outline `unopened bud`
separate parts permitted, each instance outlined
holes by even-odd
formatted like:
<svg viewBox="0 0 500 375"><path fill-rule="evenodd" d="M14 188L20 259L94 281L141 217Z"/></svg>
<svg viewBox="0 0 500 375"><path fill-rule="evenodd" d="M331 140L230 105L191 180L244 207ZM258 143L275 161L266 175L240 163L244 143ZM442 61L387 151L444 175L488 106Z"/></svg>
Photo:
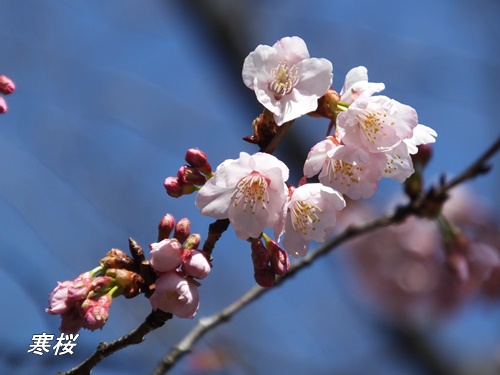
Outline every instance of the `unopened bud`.
<svg viewBox="0 0 500 375"><path fill-rule="evenodd" d="M274 273L269 266L263 269L259 269L255 268L254 271L254 278L258 285L259 285L266 288L274 285L275 278L275 274Z"/></svg>
<svg viewBox="0 0 500 375"><path fill-rule="evenodd" d="M257 269L264 269L268 267L271 257L269 252L261 241L257 240L252 242L251 245L252 252L251 255L254 266Z"/></svg>
<svg viewBox="0 0 500 375"><path fill-rule="evenodd" d="M8 107L6 102L4 98L2 97L0 97L0 114L8 112L7 111Z"/></svg>
<svg viewBox="0 0 500 375"><path fill-rule="evenodd" d="M108 269L106 272L106 276L113 278L118 286L122 289L122 293L126 298L130 298L134 297L140 293L141 288L144 284L143 278L137 273L128 270L120 269Z"/></svg>
<svg viewBox="0 0 500 375"><path fill-rule="evenodd" d="M198 234L190 234L186 240L184 246L184 248L188 250L193 249L198 249L199 246L201 241L201 236Z"/></svg>
<svg viewBox="0 0 500 375"><path fill-rule="evenodd" d="M186 153L185 157L185 161L193 167L197 168L200 172L206 175L211 173L212 169L208 161L207 155L202 151L196 148L190 148Z"/></svg>
<svg viewBox="0 0 500 375"><path fill-rule="evenodd" d="M159 242L164 239L168 238L175 227L175 221L174 217L170 214L166 214L161 220L158 226L158 242Z"/></svg>
<svg viewBox="0 0 500 375"><path fill-rule="evenodd" d="M164 182L164 186L168 195L172 197L177 198L183 195L183 188L182 184L177 177L167 177Z"/></svg>
<svg viewBox="0 0 500 375"><path fill-rule="evenodd" d="M112 302L112 298L107 294L100 297L97 301L88 299L84 301L81 307L82 312L81 314L84 318L83 327L92 331L98 329L102 329L108 318L109 314L109 309Z"/></svg>
<svg viewBox="0 0 500 375"><path fill-rule="evenodd" d="M15 85L13 81L9 78L4 75L0 75L0 93L6 95L10 94L15 91Z"/></svg>
<svg viewBox="0 0 500 375"><path fill-rule="evenodd" d="M277 275L284 276L287 272L290 267L290 261L287 253L281 248L278 245L275 241L269 239L267 242L268 249L271 254L271 259L270 259L272 271Z"/></svg>
<svg viewBox="0 0 500 375"><path fill-rule="evenodd" d="M203 185L206 183L206 177L196 168L185 165L180 167L177 174L178 180L184 184Z"/></svg>
<svg viewBox="0 0 500 375"><path fill-rule="evenodd" d="M207 257L204 252L197 250L188 250L182 264L182 269L187 275L195 278L202 279L206 277L209 273L211 269L211 266L207 259Z"/></svg>
<svg viewBox="0 0 500 375"><path fill-rule="evenodd" d="M126 254L126 253L121 250L117 249L111 249L106 255L106 257L102 258L99 263L102 267L107 268L134 269L134 263L133 259Z"/></svg>
<svg viewBox="0 0 500 375"><path fill-rule="evenodd" d="M176 225L175 227L174 236L181 244L189 237L190 233L190 222L188 218L184 218L180 220L179 220Z"/></svg>

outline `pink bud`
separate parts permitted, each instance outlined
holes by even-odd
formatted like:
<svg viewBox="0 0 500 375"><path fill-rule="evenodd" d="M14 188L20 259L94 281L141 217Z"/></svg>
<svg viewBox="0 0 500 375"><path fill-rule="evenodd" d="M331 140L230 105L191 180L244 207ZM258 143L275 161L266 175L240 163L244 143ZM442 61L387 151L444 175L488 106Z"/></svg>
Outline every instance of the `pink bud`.
<svg viewBox="0 0 500 375"><path fill-rule="evenodd" d="M206 277L209 273L211 269L211 266L207 259L206 255L202 251L196 250L188 250L185 254L183 263L182 264L182 269L187 275L195 278L202 279Z"/></svg>
<svg viewBox="0 0 500 375"><path fill-rule="evenodd" d="M169 237L175 226L175 220L173 216L169 214L166 214L161 220L158 226L158 242Z"/></svg>
<svg viewBox="0 0 500 375"><path fill-rule="evenodd" d="M165 272L174 270L180 266L182 262L183 258L183 254L184 250L181 244L177 239L173 238L173 239L168 238L163 240L158 243L154 243L150 244L150 261L151 265L155 271L160 272Z"/></svg>
<svg viewBox="0 0 500 375"><path fill-rule="evenodd" d="M193 318L197 312L199 307L199 296L197 287L193 281L182 277L177 272L173 271L164 273L156 280L155 289L149 300L154 310L158 309L165 312L169 312L180 318Z"/></svg>
<svg viewBox="0 0 500 375"><path fill-rule="evenodd" d="M431 144L422 144L417 146L418 150L419 151L415 154L411 156L412 160L415 165L420 163L421 167L425 167L428 163L432 157L433 152L433 148Z"/></svg>
<svg viewBox="0 0 500 375"><path fill-rule="evenodd" d="M190 233L190 222L188 218L183 218L177 222L174 232L174 237L182 244L189 237Z"/></svg>
<svg viewBox="0 0 500 375"><path fill-rule="evenodd" d="M84 300L91 291L92 287L93 278L89 272L85 272L77 277L68 288L68 301L74 302Z"/></svg>
<svg viewBox="0 0 500 375"><path fill-rule="evenodd" d="M275 278L275 274L274 273L269 266L264 269L259 269L255 268L254 271L254 278L258 285L259 285L263 287L270 287L274 285Z"/></svg>
<svg viewBox="0 0 500 375"><path fill-rule="evenodd" d="M164 186L168 195L172 197L177 198L183 195L183 185L179 180L178 178L174 177L167 177L164 182Z"/></svg>
<svg viewBox="0 0 500 375"><path fill-rule="evenodd" d="M84 318L83 327L92 331L98 329L102 329L108 318L109 314L109 309L112 303L112 299L109 295L105 294L100 297L97 301L88 299L83 302L81 309L81 314Z"/></svg>
<svg viewBox="0 0 500 375"><path fill-rule="evenodd" d="M251 243L252 254L251 255L254 266L257 269L263 269L267 268L270 260L271 256L269 252L260 240L258 240Z"/></svg>
<svg viewBox="0 0 500 375"><path fill-rule="evenodd" d="M15 91L15 85L13 81L9 78L4 75L0 75L0 93L7 95Z"/></svg>
<svg viewBox="0 0 500 375"><path fill-rule="evenodd" d="M196 168L184 165L179 168L177 175L178 179L184 184L204 185L206 182L206 177Z"/></svg>
<svg viewBox="0 0 500 375"><path fill-rule="evenodd" d="M186 153L185 157L185 161L193 167L197 168L201 172L206 175L211 173L212 171L211 167L208 161L207 155L202 151L196 148L190 148Z"/></svg>
<svg viewBox="0 0 500 375"><path fill-rule="evenodd" d="M73 284L73 281L66 281L62 282L58 282L58 284L55 288L50 295L49 300L49 307L44 311L51 315L55 315L64 313L69 310L73 303L68 301L68 290L69 286Z"/></svg>
<svg viewBox="0 0 500 375"><path fill-rule="evenodd" d="M4 98L2 97L0 97L0 114L5 113L7 112L8 108L7 104Z"/></svg>
<svg viewBox="0 0 500 375"><path fill-rule="evenodd" d="M276 275L283 276L286 274L290 266L290 261L287 253L281 248L278 245L275 241L269 239L267 242L268 249L271 254L271 269Z"/></svg>

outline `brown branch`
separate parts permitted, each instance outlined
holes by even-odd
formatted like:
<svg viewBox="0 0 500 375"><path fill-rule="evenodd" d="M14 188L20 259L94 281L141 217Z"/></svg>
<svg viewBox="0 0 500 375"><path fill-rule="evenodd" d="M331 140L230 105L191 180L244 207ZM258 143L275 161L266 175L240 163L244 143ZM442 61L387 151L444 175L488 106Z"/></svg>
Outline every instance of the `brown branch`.
<svg viewBox="0 0 500 375"><path fill-rule="evenodd" d="M306 268L319 258L327 254L348 240L379 228L402 222L411 215L422 216L427 215L429 206L433 206L436 201L441 204L445 199L449 190L461 183L487 172L490 168L486 163L500 148L500 138L477 159L474 163L458 176L446 183L443 182L439 188L432 188L420 199L399 207L392 213L371 221L363 225L349 227L344 231L318 247L314 252L310 253L301 260L293 264L285 276L278 278L272 288L263 288L256 286L249 290L239 299L216 314L206 318L201 318L192 331L187 334L183 340L173 347L171 351L162 358L154 369L151 375L159 375L163 374L173 367L179 359L191 351L196 342L200 340L205 334L221 324L230 320L232 316L265 293L275 289L275 287L290 279L296 274Z"/></svg>

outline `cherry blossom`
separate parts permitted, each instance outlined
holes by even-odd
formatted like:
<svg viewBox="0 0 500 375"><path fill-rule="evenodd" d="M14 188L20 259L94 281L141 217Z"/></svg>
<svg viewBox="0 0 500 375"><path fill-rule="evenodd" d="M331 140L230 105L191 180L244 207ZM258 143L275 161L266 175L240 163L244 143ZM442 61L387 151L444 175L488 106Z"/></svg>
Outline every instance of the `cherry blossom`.
<svg viewBox="0 0 500 375"><path fill-rule="evenodd" d="M368 82L368 76L366 67L362 66L357 67L353 68L348 72L346 76L344 85L340 93L340 101L347 104L352 104L362 93L366 96L370 96L374 93L384 90L385 86L383 83L376 83Z"/></svg>
<svg viewBox="0 0 500 375"><path fill-rule="evenodd" d="M321 58L310 58L306 43L300 38L295 36L282 38L272 46L260 45L248 55L244 62L242 76L245 85L254 91L259 102L273 114L277 125L281 125L285 122L293 120L317 109L317 99L324 95L331 85L333 77L331 61Z"/></svg>
<svg viewBox="0 0 500 375"><path fill-rule="evenodd" d="M411 107L398 102L385 96L370 96L360 95L349 107L346 111L338 114L337 119L337 129L345 145L355 148L360 147L369 152L386 152L391 150L400 144L403 140L412 138L413 134L413 129L418 125L418 117L416 111Z"/></svg>
<svg viewBox="0 0 500 375"><path fill-rule="evenodd" d="M182 262L184 249L180 243L176 238L168 238L156 243L150 244L150 261L151 265L155 271L160 272L165 272L174 270L180 266Z"/></svg>
<svg viewBox="0 0 500 375"><path fill-rule="evenodd" d="M305 184L295 189L287 205L288 210L285 221L283 245L288 252L294 257L303 256L307 254L311 240L318 242L324 242L334 229L336 218L336 211L342 210L346 204L345 200L340 193L331 188L318 183Z"/></svg>
<svg viewBox="0 0 500 375"><path fill-rule="evenodd" d="M352 199L369 198L374 194L378 187L378 181L381 177L381 171L386 163L386 158L384 154L380 153L370 153L360 148L350 148L341 144L333 137L329 137L315 145L309 153L304 166L304 176L311 177L319 173L319 181L323 184L331 187Z"/></svg>
<svg viewBox="0 0 500 375"><path fill-rule="evenodd" d="M155 290L149 300L154 310L159 309L165 312L169 312L180 318L192 318L196 314L199 307L199 296L197 286L194 281L188 278L184 278L175 271L169 271L161 274L156 281Z"/></svg>
<svg viewBox="0 0 500 375"><path fill-rule="evenodd" d="M288 167L282 162L272 155L260 152L250 155L242 151L239 158L227 160L217 167L214 175L199 191L195 202L197 207L201 209L201 214L210 216L216 219L229 219L239 239L258 238L265 227L272 228L277 224L283 214L283 208L288 196L288 190L285 184L289 174Z"/></svg>

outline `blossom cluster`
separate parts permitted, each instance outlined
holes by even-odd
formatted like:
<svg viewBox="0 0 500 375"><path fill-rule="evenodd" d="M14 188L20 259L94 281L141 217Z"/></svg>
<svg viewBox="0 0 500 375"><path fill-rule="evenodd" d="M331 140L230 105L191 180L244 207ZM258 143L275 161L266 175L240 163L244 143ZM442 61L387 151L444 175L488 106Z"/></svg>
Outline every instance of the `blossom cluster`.
<svg viewBox="0 0 500 375"><path fill-rule="evenodd" d="M190 223L187 218L179 220L176 224L173 215L166 214L160 223L159 238L158 242L150 244L150 263L157 276L154 292L149 299L154 310L159 309L165 312L169 312L180 318L192 318L198 310L199 305L198 282L194 279L204 279L210 271L211 265L206 254L198 248L201 238L199 234L190 234ZM169 238L171 231L174 231L173 237Z"/></svg>
<svg viewBox="0 0 500 375"><path fill-rule="evenodd" d="M62 319L60 331L68 334L78 332L82 327L93 331L102 328L108 319L109 311L113 298L123 294L127 299L135 296L141 291L144 281L138 273L132 271L134 261L122 251L117 249L111 249L100 262L100 266L91 271L83 273L73 280L59 282L49 297L49 306L45 311L51 315L60 315Z"/></svg>

